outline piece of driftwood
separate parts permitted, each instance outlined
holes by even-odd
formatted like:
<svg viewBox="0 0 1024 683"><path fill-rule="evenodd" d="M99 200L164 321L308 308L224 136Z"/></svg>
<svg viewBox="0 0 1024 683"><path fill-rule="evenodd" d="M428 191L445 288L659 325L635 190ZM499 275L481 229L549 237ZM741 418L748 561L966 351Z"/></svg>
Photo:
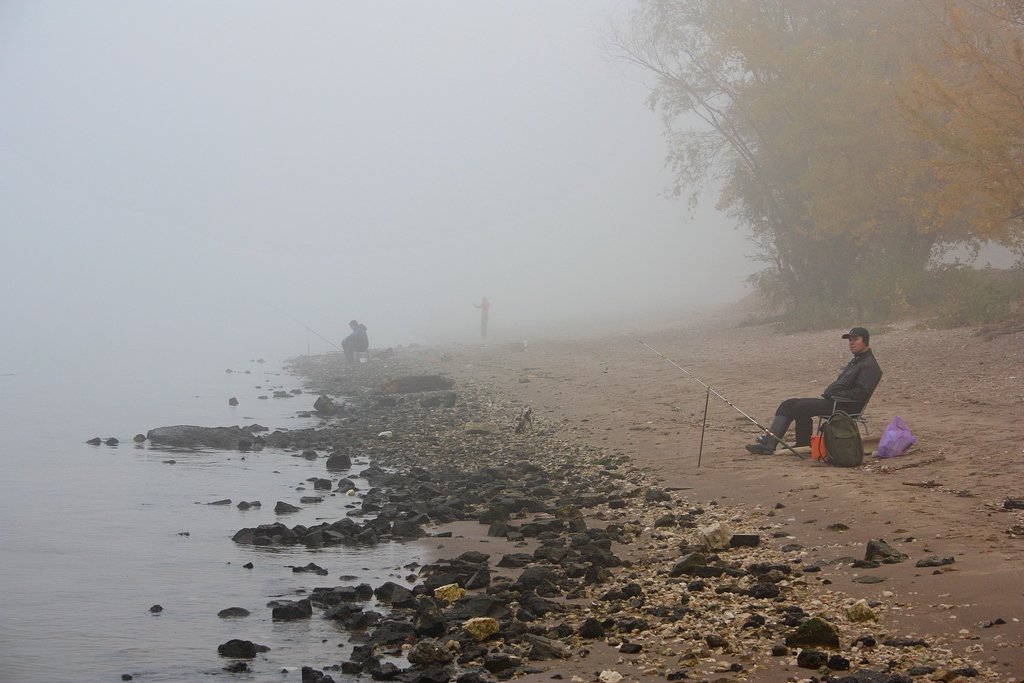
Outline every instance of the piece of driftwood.
<svg viewBox="0 0 1024 683"><path fill-rule="evenodd" d="M408 393L450 390L455 384L453 379L437 375L422 375L420 376L408 376L393 378L385 381L382 386L382 391L386 393Z"/></svg>

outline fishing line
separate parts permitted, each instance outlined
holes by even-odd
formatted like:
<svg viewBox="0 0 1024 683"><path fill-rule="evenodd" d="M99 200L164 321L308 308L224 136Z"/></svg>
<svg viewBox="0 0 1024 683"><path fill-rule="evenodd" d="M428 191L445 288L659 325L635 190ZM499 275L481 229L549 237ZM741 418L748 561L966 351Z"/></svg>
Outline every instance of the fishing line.
<svg viewBox="0 0 1024 683"><path fill-rule="evenodd" d="M702 426L701 441L701 449L703 444L704 432L706 427L707 403L712 393L719 399L735 410L769 436L776 439L778 443L798 458L804 459L792 446L776 435L718 392L674 361L642 340L636 339L639 343L665 360L705 388L707 394L706 401L704 419Z"/></svg>
<svg viewBox="0 0 1024 683"><path fill-rule="evenodd" d="M287 317L307 330L307 356L309 349L308 334L310 333L315 335L322 340L326 342L339 351L343 351L343 349L327 338L320 334L315 330L293 316L286 312L275 308L277 312Z"/></svg>

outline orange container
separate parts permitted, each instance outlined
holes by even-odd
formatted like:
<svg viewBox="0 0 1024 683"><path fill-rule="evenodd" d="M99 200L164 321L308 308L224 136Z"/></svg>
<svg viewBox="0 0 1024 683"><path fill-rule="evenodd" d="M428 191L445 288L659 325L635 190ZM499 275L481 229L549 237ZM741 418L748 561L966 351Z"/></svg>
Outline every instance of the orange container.
<svg viewBox="0 0 1024 683"><path fill-rule="evenodd" d="M811 435L811 456L814 461L824 461L826 457L823 435L819 434Z"/></svg>

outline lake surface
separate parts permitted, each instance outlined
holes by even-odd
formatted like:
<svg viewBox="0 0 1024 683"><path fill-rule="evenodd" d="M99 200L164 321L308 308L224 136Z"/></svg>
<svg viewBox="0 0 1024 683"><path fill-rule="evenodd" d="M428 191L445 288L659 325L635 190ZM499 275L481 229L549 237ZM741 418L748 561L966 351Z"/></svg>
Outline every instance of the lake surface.
<svg viewBox="0 0 1024 683"><path fill-rule="evenodd" d="M306 393L287 399L257 399L276 390L302 389L302 381L274 367L245 359L231 369L174 364L119 374L22 372L0 376L0 431L3 435L0 502L0 682L120 681L123 674L131 674L135 681L193 681L218 675L234 680L299 681L301 665L321 666L345 660L350 650L344 632L315 613L311 620L274 623L267 602L276 598L297 599L314 587L402 580L410 572L401 565L422 560L417 545L390 543L371 548L287 549L237 545L229 539L239 529L280 520L289 526L343 518L359 499L337 494L291 515L274 515L274 504L280 500L298 505L302 495L319 495L306 480L327 475L324 458L312 461L273 448L246 454L225 451L175 452L133 443L134 434L173 423L212 426L259 424L272 428L294 429L317 425L318 419L295 417L297 411L310 409L316 396ZM232 638L247 639L273 648L252 662L253 674L226 674L216 646ZM292 572L289 566L312 562L329 570L329 576ZM252 615L242 619L218 619L217 612L231 606L248 608ZM119 446L91 446L84 442L95 436L120 438ZM260 500L263 507L242 511L235 506L241 501ZM237 397L241 405L230 408L228 398ZM158 615L149 612L156 603L164 608ZM208 505L229 498L232 505Z"/></svg>

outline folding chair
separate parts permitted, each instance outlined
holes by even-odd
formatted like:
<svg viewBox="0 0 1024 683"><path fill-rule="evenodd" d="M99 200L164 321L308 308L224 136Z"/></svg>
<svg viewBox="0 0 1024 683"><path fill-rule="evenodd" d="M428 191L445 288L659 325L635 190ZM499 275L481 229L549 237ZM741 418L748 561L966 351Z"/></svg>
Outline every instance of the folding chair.
<svg viewBox="0 0 1024 683"><path fill-rule="evenodd" d="M871 397L869 396L867 401L865 401L858 412L852 413L844 410L857 424L859 430L862 426L865 438L869 435L867 419L865 415L866 410ZM818 416L818 421L816 433L820 433L823 423L833 414L838 410L843 410L843 404L851 405L861 403L861 402L848 399L833 398L833 408L831 413L826 416Z"/></svg>

